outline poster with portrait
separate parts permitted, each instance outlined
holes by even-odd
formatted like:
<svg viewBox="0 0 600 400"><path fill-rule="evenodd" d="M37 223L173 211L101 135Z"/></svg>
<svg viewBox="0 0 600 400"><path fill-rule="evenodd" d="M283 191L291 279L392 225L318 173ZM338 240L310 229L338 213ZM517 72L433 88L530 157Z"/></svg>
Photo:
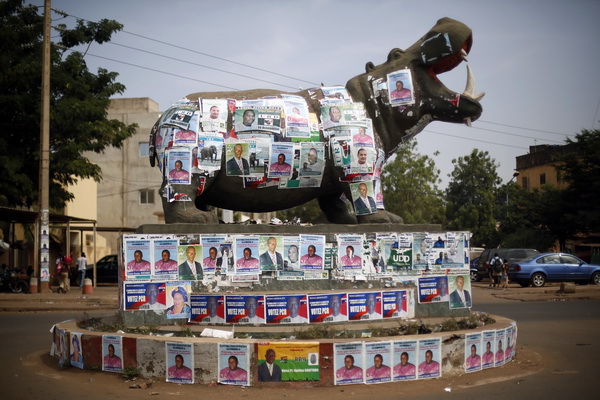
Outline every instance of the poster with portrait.
<svg viewBox="0 0 600 400"><path fill-rule="evenodd" d="M151 273L152 251L151 240L147 239L125 239L124 244L126 280L135 279L150 279Z"/></svg>
<svg viewBox="0 0 600 400"><path fill-rule="evenodd" d="M203 132L215 132L222 133L226 132L228 113L228 105L226 99L202 99L202 115L201 119L202 129Z"/></svg>
<svg viewBox="0 0 600 400"><path fill-rule="evenodd" d="M300 269L315 270L320 270L324 268L324 261L325 235L304 235L300 235Z"/></svg>
<svg viewBox="0 0 600 400"><path fill-rule="evenodd" d="M464 348L465 356L465 372L475 372L481 370L482 366L482 332L467 334L465 336L465 350Z"/></svg>
<svg viewBox="0 0 600 400"><path fill-rule="evenodd" d="M195 164L200 170L207 171L218 171L221 167L221 160L224 143L222 135L218 133L213 134L209 133L202 133L198 138L198 148L197 148Z"/></svg>
<svg viewBox="0 0 600 400"><path fill-rule="evenodd" d="M178 275L178 279L183 280L199 280L203 278L203 273L201 261L202 250L202 246L198 244L192 244L182 245L180 244L177 249Z"/></svg>
<svg viewBox="0 0 600 400"><path fill-rule="evenodd" d="M431 240L431 237L424 233L415 233L413 236L413 264L412 268L416 271L422 271L428 269L430 265L434 263L435 259L433 256L433 244Z"/></svg>
<svg viewBox="0 0 600 400"><path fill-rule="evenodd" d="M348 294L348 320L352 321L369 320L377 320L382 318L382 292L352 292Z"/></svg>
<svg viewBox="0 0 600 400"><path fill-rule="evenodd" d="M448 288L448 278L445 276L430 276L426 277L418 277L419 303L444 302L449 301Z"/></svg>
<svg viewBox="0 0 600 400"><path fill-rule="evenodd" d="M358 235L342 234L337 236L338 252L338 268L346 274L354 274L362 272L363 262L363 242L365 238L364 235Z"/></svg>
<svg viewBox="0 0 600 400"><path fill-rule="evenodd" d="M506 328L506 346L504 354L505 356L505 363L509 362L512 358L514 354L515 345L514 344L514 331L516 327L516 325L512 324L510 326Z"/></svg>
<svg viewBox="0 0 600 400"><path fill-rule="evenodd" d="M192 153L191 149L179 147L177 148L171 148L166 151L167 158L166 165L166 174L169 184L191 184Z"/></svg>
<svg viewBox="0 0 600 400"><path fill-rule="evenodd" d="M383 307L383 318L390 318L395 317L406 318L410 317L409 308L409 292L406 290L387 290L382 293Z"/></svg>
<svg viewBox="0 0 600 400"><path fill-rule="evenodd" d="M482 355L482 369L485 369L494 367L495 361L495 350L496 346L495 343L496 335L496 331L489 330L482 332L482 342L485 351Z"/></svg>
<svg viewBox="0 0 600 400"><path fill-rule="evenodd" d="M225 144L226 154L225 153L226 161L226 172L227 176L250 176L250 165L249 158L251 153L249 148L251 144L244 142L230 142Z"/></svg>
<svg viewBox="0 0 600 400"><path fill-rule="evenodd" d="M446 232L445 237L446 235L444 258L444 269L463 269L467 270L468 266L468 256L464 246L465 239L464 238L464 232Z"/></svg>
<svg viewBox="0 0 600 400"><path fill-rule="evenodd" d="M166 282L132 282L134 283L124 282L124 308L126 311L141 310L164 310L166 307Z"/></svg>
<svg viewBox="0 0 600 400"><path fill-rule="evenodd" d="M76 332L70 332L69 336L70 340L69 353L69 359L70 365L77 368L84 369L84 363L82 343L82 333Z"/></svg>
<svg viewBox="0 0 600 400"><path fill-rule="evenodd" d="M266 296L266 322L269 324L308 323L308 299L306 295L300 294L292 294L290 295L270 295Z"/></svg>
<svg viewBox="0 0 600 400"><path fill-rule="evenodd" d="M496 346L495 351L494 366L497 367L505 364L505 352L506 338L505 340L506 333L506 329L500 329L496 331L496 336L495 340Z"/></svg>
<svg viewBox="0 0 600 400"><path fill-rule="evenodd" d="M418 341L416 340L393 341L393 350L394 354L393 369L392 373L393 377L393 381L398 381L415 380L417 376L417 370L416 366L419 362L417 350L418 346Z"/></svg>
<svg viewBox="0 0 600 400"><path fill-rule="evenodd" d="M173 133L173 147L197 147L198 136L197 132L193 130L183 129L175 129Z"/></svg>
<svg viewBox="0 0 600 400"><path fill-rule="evenodd" d="M284 258L281 250L284 249L284 241L283 236L259 236L259 247L258 252L260 255L259 257L260 271L268 271L283 270L284 264Z"/></svg>
<svg viewBox="0 0 600 400"><path fill-rule="evenodd" d="M48 282L49 280L49 267L41 267L40 270L40 282Z"/></svg>
<svg viewBox="0 0 600 400"><path fill-rule="evenodd" d="M190 299L191 289L191 281L170 281L166 282L166 315L167 319L189 319L191 315Z"/></svg>
<svg viewBox="0 0 600 400"><path fill-rule="evenodd" d="M348 321L347 294L343 293L334 293L332 294L322 294L308 295L309 305L309 323L334 322Z"/></svg>
<svg viewBox="0 0 600 400"><path fill-rule="evenodd" d="M350 183L350 188L355 212L357 216L371 214L377 212L377 208L376 203L374 198L373 185L373 181L368 181L364 182Z"/></svg>
<svg viewBox="0 0 600 400"><path fill-rule="evenodd" d="M361 146L357 146L353 144L351 151L351 161L350 163L349 174L372 174L374 171L374 165L376 158L376 153L374 149L366 147Z"/></svg>
<svg viewBox="0 0 600 400"><path fill-rule="evenodd" d="M310 132L308 107L305 99L299 96L283 96L282 94L283 99L285 116L286 136L292 138L310 138L311 134Z"/></svg>
<svg viewBox="0 0 600 400"><path fill-rule="evenodd" d="M300 241L298 236L284 236L283 238L284 252L283 250L284 262L284 271L300 271L300 265L299 263L300 259Z"/></svg>
<svg viewBox="0 0 600 400"><path fill-rule="evenodd" d="M113 335L102 335L102 371L122 373L123 369L123 364L122 337Z"/></svg>
<svg viewBox="0 0 600 400"><path fill-rule="evenodd" d="M400 70L387 74L387 85L388 85L390 105L394 106L414 104L414 88L410 68Z"/></svg>
<svg viewBox="0 0 600 400"><path fill-rule="evenodd" d="M257 257L259 256L259 236L242 237L240 236L234 238L234 243L235 275L251 275L260 273L259 260Z"/></svg>
<svg viewBox="0 0 600 400"><path fill-rule="evenodd" d="M242 295L235 296L233 295L227 295L225 298L226 322L229 323L252 324L265 324L265 296L261 295L254 296Z"/></svg>
<svg viewBox="0 0 600 400"><path fill-rule="evenodd" d="M179 243L178 239L154 239L152 243L154 262L153 278L166 280L173 279L177 279L178 274L177 251Z"/></svg>
<svg viewBox="0 0 600 400"><path fill-rule="evenodd" d="M196 130L195 127L190 125L195 114L198 110L197 106L193 104L178 104L173 106L164 113L161 118L161 124L169 125L183 129L187 130L188 129Z"/></svg>
<svg viewBox="0 0 600 400"><path fill-rule="evenodd" d="M169 382L183 384L194 384L194 358L193 343L185 343L165 342L166 358L166 381Z"/></svg>
<svg viewBox="0 0 600 400"><path fill-rule="evenodd" d="M294 149L294 144L288 143L275 142L270 144L270 151L268 177L271 178L288 178L292 176L293 171Z"/></svg>
<svg viewBox="0 0 600 400"><path fill-rule="evenodd" d="M366 119L367 123L365 127L360 127L352 128L351 131L352 143L354 147L375 148L374 141L372 123L372 119Z"/></svg>
<svg viewBox="0 0 600 400"><path fill-rule="evenodd" d="M218 382L222 384L248 386L250 385L250 352L248 344L234 344L218 343L218 369L219 371Z"/></svg>
<svg viewBox="0 0 600 400"><path fill-rule="evenodd" d="M275 342L259 343L257 347L257 358L258 366L257 373L259 382L278 381L319 381L319 342L295 342ZM270 369L268 364L272 364Z"/></svg>
<svg viewBox="0 0 600 400"><path fill-rule="evenodd" d="M211 324L220 323L225 323L225 296L221 295L205 295L191 294L191 312L190 323L207 323Z"/></svg>
<svg viewBox="0 0 600 400"><path fill-rule="evenodd" d="M392 342L385 341L383 342L367 342L364 344L365 364L365 383L371 384L391 382L392 378L392 370L390 365L393 361L392 352Z"/></svg>
<svg viewBox="0 0 600 400"><path fill-rule="evenodd" d="M325 165L325 142L303 142L300 149L299 172L299 177L310 176L322 176Z"/></svg>
<svg viewBox="0 0 600 400"><path fill-rule="evenodd" d="M334 343L334 372L335 370L334 381L334 385L340 385L364 383L364 371L365 365L363 349L363 342L352 342L350 343Z"/></svg>
<svg viewBox="0 0 600 400"><path fill-rule="evenodd" d="M472 304L471 287L471 281L468 273L461 275L448 275L449 291L449 309L471 308Z"/></svg>
<svg viewBox="0 0 600 400"><path fill-rule="evenodd" d="M204 275L214 275L220 267L217 265L219 260L219 247L224 239L223 236L217 237L215 236L203 235L201 236L202 250L202 257L201 255L202 262L201 262Z"/></svg>
<svg viewBox="0 0 600 400"><path fill-rule="evenodd" d="M425 339L419 340L419 354L418 358L419 362L418 371L418 379L425 379L441 377L442 371L440 361L441 363L441 338L437 338L433 339Z"/></svg>

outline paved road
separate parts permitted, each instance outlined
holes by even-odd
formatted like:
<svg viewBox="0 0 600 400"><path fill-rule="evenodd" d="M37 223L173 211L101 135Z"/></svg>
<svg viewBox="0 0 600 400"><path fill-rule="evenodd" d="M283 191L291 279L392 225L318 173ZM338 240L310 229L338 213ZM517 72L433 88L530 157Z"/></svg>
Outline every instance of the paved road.
<svg viewBox="0 0 600 400"><path fill-rule="evenodd" d="M436 380L367 386L362 385L328 388L262 390L255 388L241 388L174 385L156 382L151 390L156 390L163 397L201 396L259 399L263 400L284 398L343 400L350 398L388 400L408 397L437 400L441 397L452 399L552 399L565 397L578 398L597 398L594 382L600 382L600 371L596 360L600 359L600 300L560 301L514 301L504 293L480 287L474 287L475 310L490 312L517 320L519 328L517 361L521 368L515 369L513 365L461 376ZM49 330L54 322L81 317L82 313L55 313L0 313L0 355L0 378L1 398L14 399L80 399L83 391L87 400L112 398L131 399L147 396L149 391L129 390L129 385L115 374L75 370L61 371L53 360L47 356L51 341ZM550 300L557 297L547 296Z"/></svg>

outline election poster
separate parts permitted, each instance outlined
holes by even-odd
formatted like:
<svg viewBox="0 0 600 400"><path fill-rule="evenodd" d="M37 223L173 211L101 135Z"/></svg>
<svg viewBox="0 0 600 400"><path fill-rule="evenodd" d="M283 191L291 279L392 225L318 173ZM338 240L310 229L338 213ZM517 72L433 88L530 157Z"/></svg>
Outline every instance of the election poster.
<svg viewBox="0 0 600 400"><path fill-rule="evenodd" d="M218 382L222 384L248 386L250 385L250 376L249 372L250 364L250 359L249 344L230 344L218 343L218 367L219 373Z"/></svg>
<svg viewBox="0 0 600 400"><path fill-rule="evenodd" d="M166 376L166 381L169 382L184 384L194 384L194 360L193 343L185 343L165 342L166 354L166 365L167 369Z"/></svg>
<svg viewBox="0 0 600 400"><path fill-rule="evenodd" d="M351 343L334 343L334 368L335 372L334 381L334 385L340 385L364 383L364 370L365 365L363 353L363 342L353 342Z"/></svg>
<svg viewBox="0 0 600 400"><path fill-rule="evenodd" d="M147 239L129 239L124 241L124 247L126 267L125 269L126 275L126 280L135 279L150 279L151 273L151 259L152 255L151 246L151 240Z"/></svg>
<svg viewBox="0 0 600 400"><path fill-rule="evenodd" d="M175 126L181 129L186 129L190 128L190 123L195 113L198 109L198 107L194 105L190 104L177 104L166 111L161 118L161 121L163 124Z"/></svg>
<svg viewBox="0 0 600 400"><path fill-rule="evenodd" d="M294 149L294 144L290 143L283 143L277 142L275 143L271 143L269 163L268 176L270 178L291 178L293 171Z"/></svg>
<svg viewBox="0 0 600 400"><path fill-rule="evenodd" d="M365 364L366 369L365 378L365 383L370 384L390 382L392 379L392 370L390 366L393 360L392 353L392 342L367 342L364 344Z"/></svg>
<svg viewBox="0 0 600 400"><path fill-rule="evenodd" d="M300 258L299 251L299 236L284 236L283 238L284 248L283 252L284 260L284 271L300 271L300 266L299 262Z"/></svg>
<svg viewBox="0 0 600 400"><path fill-rule="evenodd" d="M516 329L516 325L515 324L511 324L510 326L506 328L506 340L505 359L505 363L511 360L514 354L515 349L515 345L514 340L515 340L515 336L514 334Z"/></svg>
<svg viewBox="0 0 600 400"><path fill-rule="evenodd" d="M464 232L447 232L446 235L445 249L444 264L444 268L449 269L464 269L468 264L468 256L464 246L465 238Z"/></svg>
<svg viewBox="0 0 600 400"><path fill-rule="evenodd" d="M259 249L260 257L259 255L260 271L269 271L282 270L284 266L284 258L281 251L284 249L284 241L283 236L259 236Z"/></svg>
<svg viewBox="0 0 600 400"><path fill-rule="evenodd" d="M201 119L202 129L203 132L217 132L222 133L226 132L228 113L227 99L202 99L202 115Z"/></svg>
<svg viewBox="0 0 600 400"><path fill-rule="evenodd" d="M306 269L311 270L317 269L322 270L324 267L324 263L325 235L300 235L300 269Z"/></svg>
<svg viewBox="0 0 600 400"><path fill-rule="evenodd" d="M348 294L348 320L352 321L367 320L376 320L382 318L382 292L366 292L358 293L352 292Z"/></svg>
<svg viewBox="0 0 600 400"><path fill-rule="evenodd" d="M220 323L225 323L225 296L221 295L201 295L191 294L191 313L190 322L195 323L206 323L213 324Z"/></svg>
<svg viewBox="0 0 600 400"><path fill-rule="evenodd" d="M387 82L389 93L390 106L394 106L414 104L415 101L414 96L414 88L410 68L400 70L387 74Z"/></svg>
<svg viewBox="0 0 600 400"><path fill-rule="evenodd" d="M254 237L238 237L234 238L235 266L235 275L252 275L260 273L259 260L257 257L259 253L259 236Z"/></svg>
<svg viewBox="0 0 600 400"><path fill-rule="evenodd" d="M308 107L305 99L299 96L295 97L286 97L282 100L284 101L284 107L286 122L285 124L286 128L286 136L291 138L293 137L310 138L311 134L310 132Z"/></svg>
<svg viewBox="0 0 600 400"><path fill-rule="evenodd" d="M413 237L414 240L413 245L413 269L418 271L419 270L425 270L429 268L435 262L435 258L433 258L433 254L434 250L432 246L431 236L424 233L416 233Z"/></svg>
<svg viewBox="0 0 600 400"><path fill-rule="evenodd" d="M191 315L190 299L191 287L191 281L168 281L166 284L166 315L167 319L189 319Z"/></svg>
<svg viewBox="0 0 600 400"><path fill-rule="evenodd" d="M122 347L122 336L106 335L102 335L102 371L122 373L123 369L123 364L122 360L123 356Z"/></svg>
<svg viewBox="0 0 600 400"><path fill-rule="evenodd" d="M221 266L219 262L219 249L221 245L225 240L225 236L215 236L201 235L202 251L202 267L204 274L215 274L218 270L220 273Z"/></svg>
<svg viewBox="0 0 600 400"><path fill-rule="evenodd" d="M347 294L336 294L326 294L308 295L309 305L309 323L333 322L348 321L347 302Z"/></svg>
<svg viewBox="0 0 600 400"><path fill-rule="evenodd" d="M124 308L126 311L139 310L164 310L166 307L166 282L132 282L134 283L124 282Z"/></svg>
<svg viewBox="0 0 600 400"><path fill-rule="evenodd" d="M178 247L177 256L179 280L180 279L198 280L203 278L202 266L200 262L202 253L202 246L197 244L179 245Z"/></svg>
<svg viewBox="0 0 600 400"><path fill-rule="evenodd" d="M482 356L482 369L490 368L494 367L495 359L495 345L496 331L491 330L487 331L482 331L482 342L485 347L485 351Z"/></svg>
<svg viewBox="0 0 600 400"><path fill-rule="evenodd" d="M84 367L83 351L82 346L82 333L74 332L70 332L70 355L69 359L70 361L70 365L78 368L83 369Z"/></svg>
<svg viewBox="0 0 600 400"><path fill-rule="evenodd" d="M475 372L481 370L482 366L482 359L481 355L482 343L482 334L480 331L479 333L467 334L465 336L465 372Z"/></svg>
<svg viewBox="0 0 600 400"><path fill-rule="evenodd" d="M177 251L179 243L178 239L166 239L164 240L156 239L152 241L154 257L154 263L153 278L166 280L173 279L177 279L178 274Z"/></svg>
<svg viewBox="0 0 600 400"><path fill-rule="evenodd" d="M434 339L423 339L419 340L419 354L418 359L420 363L418 369L418 379L424 379L441 377L441 338L436 338Z"/></svg>
<svg viewBox="0 0 600 400"><path fill-rule="evenodd" d="M258 378L259 382L273 381L319 381L319 342L268 342L258 344L257 354L258 368Z"/></svg>
<svg viewBox="0 0 600 400"><path fill-rule="evenodd" d="M166 151L167 156L166 165L166 175L169 184L191 184L192 153L190 149L178 148L171 148Z"/></svg>
<svg viewBox="0 0 600 400"><path fill-rule="evenodd" d="M286 295L272 296L268 295L266 298L266 323L271 324L304 323L308 323L308 300L306 295Z"/></svg>
<svg viewBox="0 0 600 400"><path fill-rule="evenodd" d="M390 318L395 317L406 318L410 317L409 312L409 292L406 290L387 290L382 293L383 313L383 318Z"/></svg>
<svg viewBox="0 0 600 400"><path fill-rule="evenodd" d="M407 273L412 269L413 257L413 252L412 248L400 247L398 246L394 247L394 244L398 244L398 242L392 242L390 247L386 247L385 252L387 256L386 260L387 262L387 268L392 270L392 272L398 273L403 271ZM389 240L387 241L383 241L384 245L388 246Z"/></svg>
<svg viewBox="0 0 600 400"><path fill-rule="evenodd" d="M496 336L495 340L496 344L495 353L494 366L497 367L503 365L505 362L505 355L504 355L506 340L505 342L506 329L500 329L496 331Z"/></svg>
<svg viewBox="0 0 600 400"><path fill-rule="evenodd" d="M338 267L345 273L359 273L362 271L363 261L363 247L364 235L338 235L337 239L338 245Z"/></svg>
<svg viewBox="0 0 600 400"><path fill-rule="evenodd" d="M350 186L352 197L353 204L356 215L365 215L375 213L377 210L376 203L374 199L373 185L372 181L352 183L351 182Z"/></svg>
<svg viewBox="0 0 600 400"><path fill-rule="evenodd" d="M240 142L230 142L225 145L226 153L226 172L227 176L250 176L250 169L249 156L253 153L256 155L255 151L250 151L250 143ZM253 144L253 150L255 147Z"/></svg>
<svg viewBox="0 0 600 400"><path fill-rule="evenodd" d="M419 360L417 356L418 342L417 340L405 340L401 341L393 341L394 356L393 381L400 381L413 380L417 378L417 370L416 365L418 365Z"/></svg>
<svg viewBox="0 0 600 400"><path fill-rule="evenodd" d="M448 286L448 278L445 276L430 276L426 277L421 277L418 279L419 289L419 303L444 302L449 301Z"/></svg>
<svg viewBox="0 0 600 400"><path fill-rule="evenodd" d="M253 296L239 295L237 296L228 295L225 297L226 323L257 324L265 323L265 295Z"/></svg>
<svg viewBox="0 0 600 400"><path fill-rule="evenodd" d="M450 296L449 294L449 309L466 308L471 308L472 304L471 289L471 282L469 274L462 275L456 275L448 276Z"/></svg>
<svg viewBox="0 0 600 400"><path fill-rule="evenodd" d="M219 133L206 133L200 135L198 138L198 146L195 155L194 164L199 170L211 172L218 171L221 169L221 160L224 143L222 135Z"/></svg>
<svg viewBox="0 0 600 400"><path fill-rule="evenodd" d="M299 177L312 176L319 176L323 175L325 163L325 142L305 142L301 144L299 166Z"/></svg>

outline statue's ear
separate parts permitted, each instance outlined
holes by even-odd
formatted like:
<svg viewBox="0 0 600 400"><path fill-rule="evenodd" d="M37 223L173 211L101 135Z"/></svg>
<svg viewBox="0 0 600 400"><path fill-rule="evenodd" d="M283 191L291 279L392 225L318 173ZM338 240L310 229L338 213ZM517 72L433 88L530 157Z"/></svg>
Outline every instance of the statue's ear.
<svg viewBox="0 0 600 400"><path fill-rule="evenodd" d="M368 73L374 70L375 69L375 65L371 62L370 61L366 63L365 68L366 72Z"/></svg>

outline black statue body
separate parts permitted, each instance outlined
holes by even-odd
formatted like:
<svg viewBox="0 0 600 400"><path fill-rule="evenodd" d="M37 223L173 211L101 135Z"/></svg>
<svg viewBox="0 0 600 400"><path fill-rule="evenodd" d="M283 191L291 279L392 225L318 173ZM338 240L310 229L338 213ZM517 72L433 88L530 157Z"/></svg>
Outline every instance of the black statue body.
<svg viewBox="0 0 600 400"><path fill-rule="evenodd" d="M354 102L363 102L368 116L372 119L376 145L385 152L386 158L393 154L400 143L422 131L429 122L436 121L468 124L480 116L482 108L478 100L483 96L473 94L474 85L469 71L466 90L462 95L449 90L438 80L437 75L454 68L466 59L472 44L472 32L466 25L448 18L442 18L428 33L406 50L393 49L384 63L376 66L370 62L366 64L366 72L349 80L345 86ZM320 206L330 223L365 223L402 222L401 218L384 210L358 217L349 213L346 206L339 196L343 193L351 199L348 183L339 181L345 175L340 167L334 167L332 159L328 158L320 187L283 190L273 187L258 189L244 189L240 177L227 176L225 172L225 156L221 160L221 170L206 179L202 193L197 195L199 176L194 174L191 185L175 185L175 191L189 195L194 200L197 210L188 203L163 201L166 222L217 223L216 215L208 210L208 205L237 211L264 212L291 208L317 198ZM415 104L401 107L389 105L388 93L392 88L373 93L373 81L386 78L386 74L406 68L410 69L414 88ZM188 99L244 99L278 95L281 91L269 90L253 90L248 91L197 93L187 95ZM301 96L307 101L310 111L318 114L320 103L305 90L294 94ZM153 149L157 129L153 129L150 140ZM151 165L155 162L151 152ZM213 154L201 154L208 157Z"/></svg>

